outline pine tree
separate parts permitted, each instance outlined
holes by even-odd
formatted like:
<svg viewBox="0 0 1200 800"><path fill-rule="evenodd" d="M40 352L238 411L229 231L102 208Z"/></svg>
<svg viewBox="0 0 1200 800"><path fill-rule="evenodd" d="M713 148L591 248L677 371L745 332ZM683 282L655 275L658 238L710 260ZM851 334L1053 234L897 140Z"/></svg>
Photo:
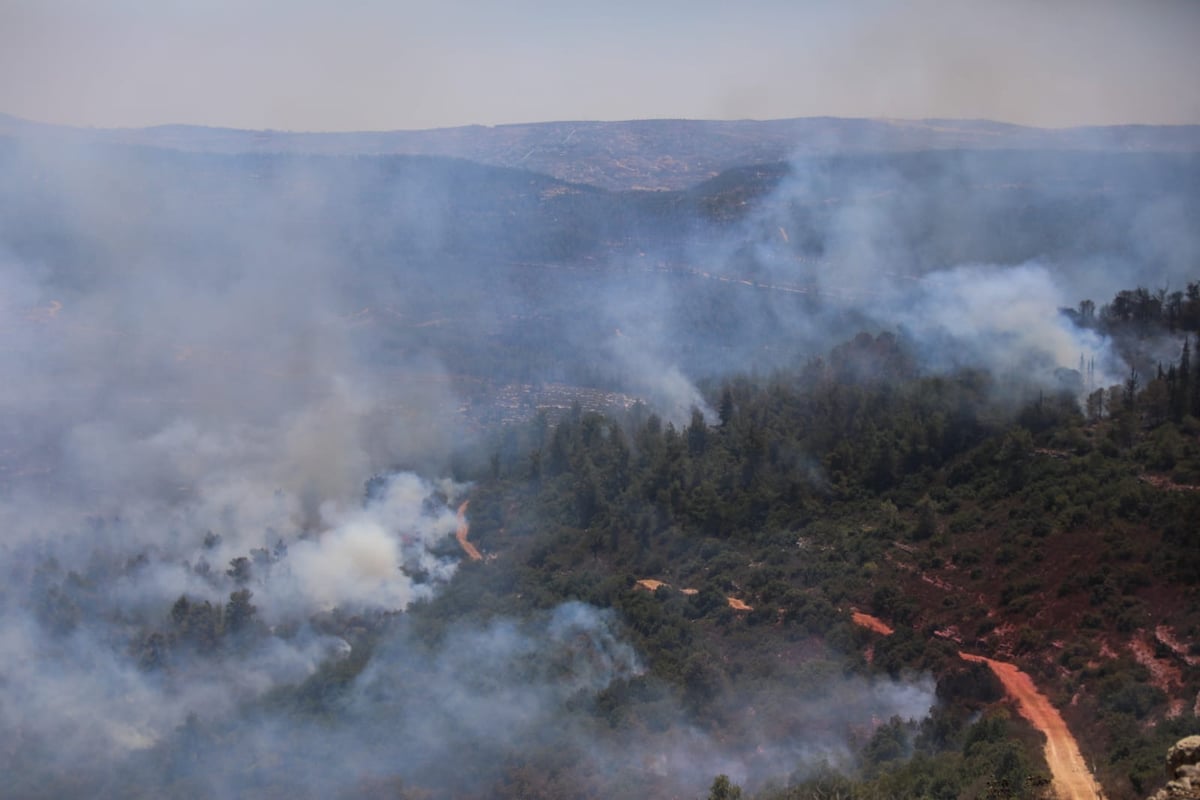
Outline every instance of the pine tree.
<svg viewBox="0 0 1200 800"><path fill-rule="evenodd" d="M727 775L721 774L715 778L709 792L709 800L739 800L742 796L742 789L731 781Z"/></svg>
<svg viewBox="0 0 1200 800"><path fill-rule="evenodd" d="M1177 423L1181 421L1184 415L1190 412L1195 413L1192 406L1196 399L1196 394L1193 389L1190 365L1190 337L1185 336L1180 358L1177 370L1174 366L1169 374L1173 373L1174 379L1171 384L1170 402L1172 420Z"/></svg>
<svg viewBox="0 0 1200 800"><path fill-rule="evenodd" d="M252 592L247 589L241 589L230 594L229 601L225 611L225 627L231 633L236 634L246 629L257 610L256 606L250 603Z"/></svg>
<svg viewBox="0 0 1200 800"><path fill-rule="evenodd" d="M1135 408L1135 404L1139 387L1139 377L1136 368L1131 368L1130 374L1124 384L1124 403L1127 410L1131 411Z"/></svg>
<svg viewBox="0 0 1200 800"><path fill-rule="evenodd" d="M1167 371L1165 381L1167 388L1169 416L1173 422L1177 423L1181 421L1187 407L1187 384L1180 380L1176 365L1172 364Z"/></svg>
<svg viewBox="0 0 1200 800"><path fill-rule="evenodd" d="M727 385L722 393L718 412L721 426L727 426L732 419L734 414L734 403L731 390Z"/></svg>
<svg viewBox="0 0 1200 800"><path fill-rule="evenodd" d="M1180 379L1189 397L1187 405L1190 414L1195 417L1200 417L1200 369L1193 371L1190 367L1190 337L1185 337L1185 342L1180 364Z"/></svg>

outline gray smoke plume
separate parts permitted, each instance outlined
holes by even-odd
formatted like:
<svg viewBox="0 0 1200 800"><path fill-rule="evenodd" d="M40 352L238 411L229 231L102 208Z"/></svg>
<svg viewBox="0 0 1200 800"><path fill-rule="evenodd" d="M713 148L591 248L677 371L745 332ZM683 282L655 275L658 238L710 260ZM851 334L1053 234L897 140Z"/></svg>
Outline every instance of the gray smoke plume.
<svg viewBox="0 0 1200 800"><path fill-rule="evenodd" d="M987 365L995 374L1053 387L1055 369L1076 367L1082 360L1099 364L1098 381L1105 386L1119 382L1125 369L1109 340L1094 331L1077 327L1059 311L1074 304L1048 269L1036 263L1007 267L965 266L924 276L898 303L893 319L915 340L931 370L946 370L963 366Z"/></svg>
<svg viewBox="0 0 1200 800"><path fill-rule="evenodd" d="M744 214L718 220L692 234L683 256L664 251L654 256L675 278L666 301L655 304L661 334L639 350L675 353L683 374L693 378L785 364L799 353L818 357L862 329L899 331L909 337L922 367L933 372L968 365L1045 385L1056 368L1073 369L1094 358L1105 382L1129 373L1128 368L1094 332L1075 329L1058 311L1090 298L1099 307L1117 291L1137 286L1181 288L1192 280L1200 236L1182 217L1200 211L1196 159L1148 154L947 151L820 158L801 155L764 173L773 181ZM688 313L703 315L710 325L687 324Z"/></svg>
<svg viewBox="0 0 1200 800"><path fill-rule="evenodd" d="M396 352L382 364L377 343L358 326L354 267L341 234L351 227L348 188L313 174L302 161L270 168L235 160L186 164L161 152L51 145L0 139L0 308L0 381L7 387L0 402L0 564L6 583L0 594L0 737L13 744L3 757L15 795L82 794L89 780L115 776L138 753L153 751L193 714L228 720L275 688L303 681L345 654L349 643L310 624L321 612L399 611L452 577L457 561L443 544L458 524L449 504L465 487L404 472L390 474L364 503L366 479L402 463L436 475L467 435L453 413L458 403L437 357L416 347ZM232 645L234 629L249 624L277 631ZM251 593L240 607L228 598L239 589Z"/></svg>
<svg viewBox="0 0 1200 800"><path fill-rule="evenodd" d="M239 656L235 665L190 663L161 683L111 660L95 660L96 642L80 643L92 675L18 675L31 686L30 706L43 709L47 719L6 719L37 740L25 743L40 768L55 748L73 758L75 773L100 783L185 788L188 796L226 798L256 793L264 787L302 797L369 794L371 786L407 787L458 796L476 796L537 774L541 791L592 791L613 797L646 791L665 796L700 794L718 771L750 787L827 764L853 766L853 748L884 719L923 719L934 702L932 682L926 678L902 681L839 677L834 672L794 685L765 687L719 699L727 718L719 735L682 711L665 687L646 682L640 658L622 639L615 615L580 603L568 603L523 621L498 618L484 625L461 624L431 643L401 620L374 649L366 669L340 691L330 682L339 666L356 658L354 651L311 635ZM589 710L608 692L632 690L660 696L639 710L639 718L614 730ZM321 713L270 712L268 687L289 684ZM67 735L80 712L104 722ZM27 768L13 773L23 784L35 774Z"/></svg>

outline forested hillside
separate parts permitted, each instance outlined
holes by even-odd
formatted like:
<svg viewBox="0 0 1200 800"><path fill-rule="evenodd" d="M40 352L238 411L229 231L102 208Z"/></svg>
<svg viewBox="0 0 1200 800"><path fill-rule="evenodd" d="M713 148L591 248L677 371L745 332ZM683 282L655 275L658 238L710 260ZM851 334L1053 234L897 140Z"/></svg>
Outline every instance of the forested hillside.
<svg viewBox="0 0 1200 800"><path fill-rule="evenodd" d="M1020 666L1061 712L1109 798L1143 798L1162 782L1161 755L1174 740L1195 732L1200 668L1200 422L1193 411L1200 391L1189 324L1180 325L1176 359L1151 376L1097 389L1104 401L1079 405L1088 370L1065 377L1060 392L971 369L922 375L901 335L864 332L800 369L736 377L703 387L717 414L677 428L640 405L614 416L576 409L504 428L455 459L455 488L434 490L424 500L421 528L446 518L451 493L463 498L458 530L484 557L469 561L451 537L430 544L432 559L408 555L399 567L415 589L406 612L338 610L262 620L255 591L278 601L281 576L303 572L306 541L252 550L222 565L188 564L200 590L139 616L105 606L99 594L156 567L153 549L123 564L96 561L78 572L44 561L29 589L41 623L64 645L107 613L144 678L187 694L213 670L244 682L285 651L307 652L320 667L220 715L200 714L114 768L84 763L76 775L102 769L104 797L234 793L246 797L514 797L756 797L776 799L910 797L1041 798L1052 792L1041 736L1021 718L988 668L961 655L999 658ZM65 772L19 772L18 794L44 797L83 790ZM1172 333L1164 320L1147 320L1138 338L1108 303L1098 313L1109 331L1143 343ZM384 506L407 481L383 474L365 487L365 509ZM44 763L48 741L11 741L4 757ZM347 774L333 777L314 766L326 746L347 758ZM224 603L202 599L218 586L230 590ZM207 553L227 552L211 533ZM462 558L451 578L443 565Z"/></svg>
<svg viewBox="0 0 1200 800"><path fill-rule="evenodd" d="M1178 361L1144 384L1136 377L1105 392L1106 405L1086 416L1072 396L1031 389L1019 404L980 371L928 378L914 373L900 340L865 333L799 373L739 379L711 388L721 419L710 426L699 413L681 430L636 412L623 422L577 413L556 426L514 431L499 443L473 499L474 539L498 560L473 568L475 582L457 582L433 607L468 592L471 606L503 603L505 590L489 583L515 557L523 579L509 589L537 605L572 596L621 609L654 675L694 702L689 711L712 726L726 724L710 699L795 669L798 646L839 654L850 672L925 670L937 677L939 702L926 720L869 725L857 764L842 776L801 777L790 790L763 790L772 798L843 796L1041 796L1046 777L1037 738L1001 708L1000 693L985 671L964 665L957 651L1014 659L1045 689L1067 717L1110 797L1142 797L1161 781L1160 756L1175 738L1194 731L1200 660L1196 645L1200 576L1200 427L1188 409L1199 391L1186 340ZM897 629L884 639L851 625L850 609L868 610ZM663 582L652 594L636 582L647 578Z"/></svg>
<svg viewBox="0 0 1200 800"><path fill-rule="evenodd" d="M416 156L225 155L17 137L0 139L0 373L7 389L0 400L0 792L19 797L733 797L1043 797L1054 788L1042 740L987 665L1018 666L1062 716L1110 798L1140 798L1160 783L1164 745L1196 730L1200 620L1200 372L1195 363L1200 306L1193 225L1200 163L1193 153L966 151L829 154L734 169L678 192L611 192L516 169Z"/></svg>

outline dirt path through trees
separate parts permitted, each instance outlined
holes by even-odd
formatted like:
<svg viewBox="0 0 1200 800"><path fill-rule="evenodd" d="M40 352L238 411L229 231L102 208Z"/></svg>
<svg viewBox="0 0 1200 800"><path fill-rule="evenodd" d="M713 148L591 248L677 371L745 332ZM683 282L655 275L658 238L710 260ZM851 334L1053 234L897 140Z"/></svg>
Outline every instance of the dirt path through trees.
<svg viewBox="0 0 1200 800"><path fill-rule="evenodd" d="M968 661L986 664L1000 680L1008 694L1017 701L1019 713L1047 737L1045 756L1052 775L1054 789L1060 800L1099 800L1103 795L1088 769L1076 742L1059 713L1037 689L1029 676L1022 672L1014 665L971 654L960 652L959 656Z"/></svg>
<svg viewBox="0 0 1200 800"><path fill-rule="evenodd" d="M1102 800L1103 793L1088 768L1076 741L1060 714L1038 690L1029 676L1018 669L1015 665L959 651L959 656L964 660L986 664L1001 682L1009 696L1017 701L1019 713L1046 736L1045 757L1051 772L1054 791L1061 800ZM892 629L876 617L856 611L852 613L852 622L886 636L892 634Z"/></svg>
<svg viewBox="0 0 1200 800"><path fill-rule="evenodd" d="M477 561L482 560L482 555L474 545L468 541L469 525L466 519L466 513L470 500L462 502L457 511L458 525L456 533L456 539L459 545L471 560Z"/></svg>

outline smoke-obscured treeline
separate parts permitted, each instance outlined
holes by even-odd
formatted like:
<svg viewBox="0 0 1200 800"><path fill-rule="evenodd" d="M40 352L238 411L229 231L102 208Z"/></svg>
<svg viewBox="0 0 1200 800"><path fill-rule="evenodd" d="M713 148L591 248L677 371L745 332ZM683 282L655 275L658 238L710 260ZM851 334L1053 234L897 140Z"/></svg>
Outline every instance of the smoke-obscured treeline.
<svg viewBox="0 0 1200 800"><path fill-rule="evenodd" d="M44 559L23 597L52 644L70 649L88 629L119 632L133 682L157 687L143 702L157 703L223 687L237 702L228 707L195 706L174 731L75 761L64 775L50 757L63 741L37 739L28 724L9 755L23 795L81 793L99 780L113 796L424 796L537 797L701 795L718 772L765 797L873 796L1040 796L1046 781L1039 742L996 704L1002 695L987 670L962 662L956 652L1009 652L1053 691L1077 694L1069 716L1113 797L1139 797L1156 783L1164 744L1194 729L1194 720L1169 710L1200 687L1187 653L1161 656L1179 670L1179 684L1166 693L1128 652L1104 661L1103 645L1164 623L1189 638L1200 623L1194 605L1178 605L1200 581L1200 492L1170 489L1200 483L1195 417L1157 418L1151 386L1089 423L1067 391L1053 396L1028 385L1025 404L999 403L985 372L920 376L895 337L862 335L801 372L713 386L718 419L709 425L698 411L679 429L639 406L620 419L574 410L552 426L543 418L498 433L469 461L471 538L487 554L400 614L369 610L371 598L345 601L347 610L280 618L275 586L309 540L198 569L193 589L134 620L116 588L173 566L151 552L107 569L95 561L76 572ZM850 624L849 609L863 608L895 624L897 634L881 639ZM393 501L404 478L373 482L364 509ZM398 569L420 586L423 567L406 561ZM28 692L54 677L26 675ZM433 551L459 558L449 539ZM914 589L926 580L937 603ZM225 602L201 600L229 589Z"/></svg>
<svg viewBox="0 0 1200 800"><path fill-rule="evenodd" d="M190 154L145 148L0 138L0 570L0 767L18 797L702 796L719 772L753 792L1037 796L1043 771L1036 736L1001 709L989 674L956 658L957 648L1013 656L1052 688L1116 798L1149 787L1160 739L1194 724L1177 706L1197 685L1194 665L1147 631L1196 640L1196 385L1185 342L1197 264L1198 161L1191 154L957 151L817 157L734 170L685 191L616 193L454 159ZM615 401L611 413L534 407L544 385ZM483 427L478 407L516 394L525 423ZM886 617L898 633L877 641L848 621L854 606ZM1134 641L1177 672L1159 687ZM468 562L454 535L467 524L485 559Z"/></svg>

